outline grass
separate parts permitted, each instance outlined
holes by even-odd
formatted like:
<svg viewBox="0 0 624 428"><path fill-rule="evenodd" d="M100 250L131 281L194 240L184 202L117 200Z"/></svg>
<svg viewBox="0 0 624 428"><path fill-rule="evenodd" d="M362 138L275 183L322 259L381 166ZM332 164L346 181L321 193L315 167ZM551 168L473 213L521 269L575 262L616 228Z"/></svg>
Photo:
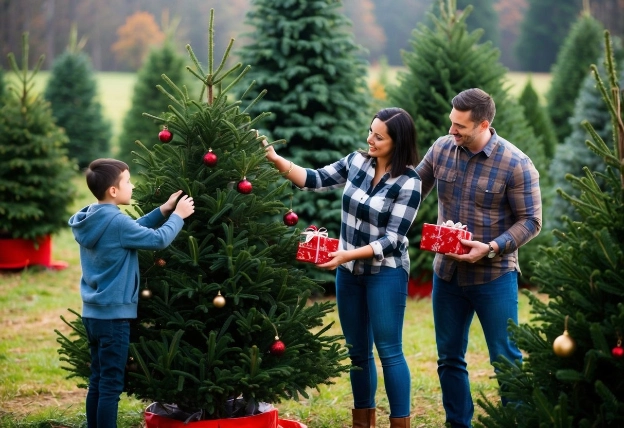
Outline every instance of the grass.
<svg viewBox="0 0 624 428"><path fill-rule="evenodd" d="M69 266L62 270L46 270L33 267L16 271L0 271L0 318L2 325L0 332L0 427L78 427L84 425L84 402L86 390L77 388L75 380L68 380L58 357L55 329L68 333L68 328L60 319L61 315L71 318L67 308L80 310L81 304L78 286L80 277L78 248L69 230L65 229L53 236L53 259L67 262ZM413 427L443 426L444 417L436 368L436 352L430 299L415 300L409 299L404 328L404 351L411 371ZM310 391L309 399L279 403L280 417L297 420L307 424L309 428L349 427L352 399L348 375L334 380L335 384L321 386L318 391ZM102 73L97 75L100 99L107 117L111 120L115 137L119 131L125 112L129 109L135 75L122 73ZM468 358L473 395L483 392L486 396L496 399L496 384L479 322L476 318L471 329ZM139 427L142 423L142 412L148 403L122 396L118 423L120 427ZM389 410L381 375L377 394L379 427L388 427L387 417ZM71 210L76 210L93 200L82 178L75 177L79 195ZM529 76L522 74L512 74L509 84L519 92ZM529 318L528 298L520 295L520 322L526 322ZM537 92L544 94L549 76L532 76ZM42 89L49 74L42 72L36 80L36 88ZM337 321L333 333L340 333L336 312L326 322Z"/></svg>
<svg viewBox="0 0 624 428"><path fill-rule="evenodd" d="M72 317L66 308L81 309L78 286L80 275L78 249L69 230L64 230L53 237L53 259L68 262L69 267L60 271L31 268L18 271L0 271L0 318L2 322L0 333L0 427L48 426L80 427L84 422L84 400L86 391L77 387L75 381L66 379L66 374L58 358L55 328L67 333L68 329L60 319L61 315ZM436 369L436 353L430 299L409 299L404 329L404 351L411 371L413 427L442 426L444 418ZM298 420L307 424L309 428L349 427L352 400L348 376L341 376L333 385L321 386L318 391L310 391L310 397L297 402L285 402L278 405L280 417ZM485 343L478 320L474 321L471 331L468 357L473 393L481 391L491 398L496 398L496 385L493 379ZM121 401L119 427L140 427L142 420L142 412L147 404L124 396ZM378 393L379 427L387 427L388 405L380 376ZM76 184L80 191L80 197L73 208L78 208L91 200L81 178L76 178ZM520 296L521 322L528 320L529 309L526 297ZM332 313L327 321L337 321L337 313ZM337 323L333 333L340 333Z"/></svg>

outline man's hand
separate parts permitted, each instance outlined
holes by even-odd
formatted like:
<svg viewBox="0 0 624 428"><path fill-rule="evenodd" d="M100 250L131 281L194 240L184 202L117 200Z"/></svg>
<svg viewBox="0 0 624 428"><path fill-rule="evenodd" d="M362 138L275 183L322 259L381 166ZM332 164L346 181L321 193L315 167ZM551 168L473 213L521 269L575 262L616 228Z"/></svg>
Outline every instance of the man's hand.
<svg viewBox="0 0 624 428"><path fill-rule="evenodd" d="M461 243L465 246L470 248L469 253L460 255L452 253L446 253L445 255L453 259L458 261L462 261L470 263L474 263L486 256L489 252L489 245L485 243L477 241L471 240L461 239Z"/></svg>

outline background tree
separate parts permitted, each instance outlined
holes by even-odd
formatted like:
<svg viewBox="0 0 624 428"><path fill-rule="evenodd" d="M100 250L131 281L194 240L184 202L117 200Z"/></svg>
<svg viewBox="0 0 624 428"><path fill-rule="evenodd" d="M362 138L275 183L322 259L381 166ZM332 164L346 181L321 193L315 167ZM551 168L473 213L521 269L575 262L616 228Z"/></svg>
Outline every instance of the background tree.
<svg viewBox="0 0 624 428"><path fill-rule="evenodd" d="M541 103L538 95L533 86L530 76L521 93L518 101L524 110L524 115L527 120L528 125L532 128L535 136L540 139L544 149L544 154L547 159L553 159L558 142L552 122L545 108Z"/></svg>
<svg viewBox="0 0 624 428"><path fill-rule="evenodd" d="M152 47L160 45L165 37L155 20L153 15L147 12L137 12L127 18L125 24L117 30L118 40L113 44L111 48L119 62L128 66L130 70L138 70Z"/></svg>
<svg viewBox="0 0 624 428"><path fill-rule="evenodd" d="M41 56L31 73L28 61L28 36L26 32L23 37L22 59L20 68L13 53L9 53L9 63L14 74L9 77L4 101L0 108L0 236L11 238L35 239L56 232L66 225L70 214L69 207L74 198L74 188L71 180L75 172L66 156L65 144L69 141L62 129L55 125L49 104L40 96L32 92L32 80L39 70L45 58Z"/></svg>
<svg viewBox="0 0 624 428"><path fill-rule="evenodd" d="M365 56L373 62L377 62L384 54L384 50L386 46L387 38L383 29L377 21L378 14L373 0L343 0L343 12L355 25L352 26L353 36L361 45L365 46L368 51Z"/></svg>
<svg viewBox="0 0 624 428"><path fill-rule="evenodd" d="M372 116L370 96L365 78L367 71L360 47L355 44L349 30L350 22L340 12L340 2L329 0L312 2L305 0L258 0L248 15L248 22L255 30L248 36L254 41L240 51L242 61L254 65L249 74L259 88L268 90L266 96L253 108L252 112L269 111L272 115L260 123L261 130L274 137L286 140L287 144L277 148L280 154L300 166L318 168L334 162L360 147L365 147L368 128ZM312 192L296 192L292 204L304 227L311 224L326 227L332 237L339 237L341 212L340 189L320 195ZM334 273L312 268L308 272L316 278L334 282Z"/></svg>
<svg viewBox="0 0 624 428"><path fill-rule="evenodd" d="M584 12L573 24L557 57L557 61L553 67L551 84L546 96L548 103L547 109L555 128L557 137L561 143L571 133L571 126L569 122L574 110L574 102L579 94L579 90L583 81L589 74L589 68L591 64L596 63L600 55L603 26L588 13Z"/></svg>
<svg viewBox="0 0 624 428"><path fill-rule="evenodd" d="M578 196L578 192L567 178L566 174L581 175L585 166L591 171L604 170L605 166L604 160L592 154L586 143L590 135L582 122L586 121L591 124L597 135L604 140L608 140L613 132L609 109L602 99L602 95L596 86L595 78L591 74L586 76L575 104L575 108L571 120L572 132L556 150L556 154L550 166L550 175L553 179L553 191L562 191L568 195ZM562 217L564 216L575 221L581 220L576 208L565 199L555 194L552 207L551 222L553 228L560 229L565 228L566 222ZM622 50L616 47L613 51L616 63L622 63ZM603 66L605 58L603 56L597 67L601 75L605 75L606 71ZM624 84L624 72L620 81Z"/></svg>
<svg viewBox="0 0 624 428"><path fill-rule="evenodd" d="M520 35L515 49L519 65L519 69L524 71L549 72L556 59L560 47L568 34L571 24L577 20L578 13L581 9L581 0L528 0L528 8L521 24Z"/></svg>
<svg viewBox="0 0 624 428"><path fill-rule="evenodd" d="M422 156L437 138L447 134L449 126L448 118L451 108L451 99L466 88L478 87L489 93L495 100L497 111L493 125L501 136L510 141L530 156L542 176L546 174L547 168L542 146L524 117L522 108L506 89L506 70L498 61L499 52L489 43L477 44L484 30L467 31L466 19L473 8L469 7L457 14L454 0L438 0L437 4L440 9L439 18L430 13L433 29L422 23L415 29L411 40L412 51L403 53L406 69L397 75L399 84L388 89L390 103L406 109L414 118L418 132L419 152ZM418 221L414 223L409 235L410 243L411 269L415 277L425 270L431 270L434 253L419 250L422 223L437 223L437 198L434 193L425 199L419 208ZM524 281L530 277L530 260L536 255L534 250L542 238L538 236L520 249Z"/></svg>
<svg viewBox="0 0 624 428"><path fill-rule="evenodd" d="M94 68L99 71L113 71L126 70L126 65L118 62L110 48L117 40L116 30L123 25L127 17L139 11L148 12L157 17L164 11L172 8L169 0L109 0L105 2L86 0L59 1L55 0L32 0L6 1L0 2L0 65L6 67L6 53L19 49L20 33L25 30L29 31L32 46L45 47L47 67L66 49L70 24L77 21L79 34L86 34L90 41L86 51L91 58ZM370 51L370 58L373 62L383 54L393 66L402 64L400 52L409 48L409 40L411 31L417 23L422 21L432 0L345 0L345 14L356 24L353 29L357 41ZM236 37L242 45L250 42L239 36L248 30L244 24L244 17L250 6L251 0L186 0L175 4L175 14L182 20L176 43L177 49L182 49L187 42L194 46L200 59L205 62L207 49L205 36L210 8L214 8L224 21L217 24L215 38L217 46L225 46L230 38ZM509 60L515 54L513 49L518 33L518 21L523 18L528 0L495 0L494 8L499 12L501 39L501 62L512 70L518 70L516 63ZM563 35L557 38L556 49L560 47L571 22L576 18L576 13L568 16L564 13L560 22L557 13L538 14L528 21L540 23L526 27L529 32L538 31L535 37L531 36L536 42L526 54L528 61L541 47L539 43L550 38L552 31L558 32L562 22L566 26ZM616 36L624 36L624 0L591 0L592 15ZM385 35L386 41L377 55L380 41L376 37L378 28ZM521 8L521 15L509 21L509 16L505 17L505 10L510 12ZM364 16L372 17L373 12L376 25L364 20ZM535 1L551 8L552 0ZM558 0L564 6L574 0ZM556 57L555 50L549 63L553 63ZM369 13L370 3L375 9ZM33 62L38 58L30 57ZM542 71L549 71L549 66Z"/></svg>
<svg viewBox="0 0 624 428"><path fill-rule="evenodd" d="M194 97L169 79L165 79L168 88L158 87L171 103L168 114L151 117L168 126L176 136L170 143L156 144L152 151L144 147L140 158L146 180L134 190L137 212L147 212L160 205L179 188L195 199L195 214L185 221L184 227L171 246L163 251L140 251L141 295L138 320L131 328L131 355L138 367L130 369L126 391L141 399L172 404L187 412L202 412L202 420L240 416L257 410L260 402L273 403L300 396L307 397L306 389L328 382L349 368L340 362L347 357L346 349L337 343L343 337L326 334L331 325L323 326L323 317L335 307L332 301L310 302L307 298L319 287L294 266L299 231L288 228L281 220L286 208L281 201L290 191L289 184L267 159L255 127L266 114L249 115L249 108L258 100L235 96L231 92L247 78L248 67L241 71L241 63L229 69L214 65L211 49L207 68L203 67L189 46L193 67L191 73L204 85L200 97ZM73 374L83 377L86 365L79 347L85 345L83 336L73 339L59 334L60 351ZM204 155L211 149L217 157L216 163L204 164ZM235 76L230 85L222 86L227 76ZM81 332L78 320L70 324ZM209 45L213 43L211 23Z"/></svg>
<svg viewBox="0 0 624 428"><path fill-rule="evenodd" d="M80 50L85 42L78 42L76 29L74 26L68 48L64 54L58 57L54 62L50 77L46 84L44 95L52 107L52 112L58 126L63 127L69 139L67 147L69 155L75 159L80 169L85 168L93 159L109 156L110 152L111 126L110 122L104 118L101 105L98 99L96 78L89 57Z"/></svg>
<svg viewBox="0 0 624 428"><path fill-rule="evenodd" d="M5 75L4 69L1 66L0 69L0 99L1 101L5 93L5 86L6 84L4 79Z"/></svg>
<svg viewBox="0 0 624 428"><path fill-rule="evenodd" d="M386 35L386 41L384 54L389 64L395 66L402 65L403 61L401 52L410 46L409 41L411 33L416 23L425 18L430 1L398 0L373 0L375 5L376 19Z"/></svg>
<svg viewBox="0 0 624 428"><path fill-rule="evenodd" d="M135 157L131 152L137 149L135 141L139 140L142 144L151 149L157 141L157 136L162 127L159 122L142 115L146 112L166 112L169 101L161 96L156 86L162 83L162 74L166 75L173 81L183 85L185 77L184 68L184 59L175 49L172 38L173 33L169 34L162 47L152 49L138 73L136 82L134 87L130 109L123 119L123 126L119 141L120 152L118 157L130 165Z"/></svg>
<svg viewBox="0 0 624 428"><path fill-rule="evenodd" d="M482 38L483 41L490 41L495 46L499 46L500 36L498 22L499 24L499 18L497 12L494 7L494 0L457 0L457 7L460 11L465 9L468 5L472 5L475 12L470 14L466 20L466 24L469 31L475 30L481 28L484 32Z"/></svg>
<svg viewBox="0 0 624 428"><path fill-rule="evenodd" d="M535 280L546 299L528 293L534 317L529 324L509 325L514 339L527 356L522 364L501 361L497 377L503 392L516 405L504 407L482 399L478 402L487 411L487 416L479 416L479 421L486 427L514 426L523 427L558 426L563 427L624 426L624 352L621 341L624 330L624 238L624 216L618 214L624 209L624 127L620 100L621 94L612 54L607 46L608 73L604 83L594 65L592 71L610 113L614 132L604 141L587 121L585 126L591 137L587 144L593 154L605 160L605 168L594 171L585 168L582 175L568 175L580 196L563 195L577 210L580 221L567 221L565 229L555 234L558 244L543 249L540 263L536 267Z"/></svg>
<svg viewBox="0 0 624 428"><path fill-rule="evenodd" d="M591 0L590 4L592 15L602 22L605 27L609 30L613 37L622 36L624 33L624 0Z"/></svg>
<svg viewBox="0 0 624 428"><path fill-rule="evenodd" d="M501 52L500 60L503 65L512 70L518 70L518 61L514 51L514 47L518 38L520 30L520 25L527 8L527 0L499 0L494 4L494 8L498 15L499 19L499 23L498 28L500 39L498 46Z"/></svg>

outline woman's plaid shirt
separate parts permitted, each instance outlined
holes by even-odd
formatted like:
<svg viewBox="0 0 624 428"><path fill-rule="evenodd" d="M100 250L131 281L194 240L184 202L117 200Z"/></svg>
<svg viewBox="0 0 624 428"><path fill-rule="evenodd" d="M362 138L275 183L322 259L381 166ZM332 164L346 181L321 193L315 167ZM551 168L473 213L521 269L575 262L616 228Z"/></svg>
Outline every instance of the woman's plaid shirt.
<svg viewBox="0 0 624 428"><path fill-rule="evenodd" d="M438 224L450 220L467 225L468 231L472 232L474 240L486 243L496 241L502 254L490 259L485 257L475 263L458 262L441 254L436 254L434 261L434 272L448 282L457 269L459 285L473 285L487 283L510 271L520 271L517 250L540 232L542 224L542 205L538 172L529 157L509 142L497 135L491 127L492 136L481 152L473 153L456 145L452 136L441 137L432 145L416 169L422 180L422 190L425 198L437 183L438 203Z"/></svg>
<svg viewBox="0 0 624 428"><path fill-rule="evenodd" d="M402 267L409 274L408 240L406 235L417 214L421 198L421 180L413 167L406 167L403 175L392 178L388 171L373 189L372 183L375 173L376 159L360 152L354 152L332 164L316 170L308 169L304 189L317 191L334 189L343 186L340 246L343 251L371 245L374 251L374 257L370 259L356 260L343 265L354 274L374 274L379 272L381 266L397 268Z"/></svg>

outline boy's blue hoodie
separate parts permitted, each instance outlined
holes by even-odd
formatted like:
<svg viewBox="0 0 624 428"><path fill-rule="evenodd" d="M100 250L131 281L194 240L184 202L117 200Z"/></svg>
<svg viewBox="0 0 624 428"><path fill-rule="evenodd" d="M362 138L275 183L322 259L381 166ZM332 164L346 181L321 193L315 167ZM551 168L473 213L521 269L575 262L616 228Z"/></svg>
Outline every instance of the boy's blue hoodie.
<svg viewBox="0 0 624 428"><path fill-rule="evenodd" d="M82 316L86 318L105 319L128 319L137 317L138 292L140 283L138 256L137 249L157 250L166 248L174 239L183 227L183 218L173 213L166 222L159 208L136 220L125 214L114 204L92 204L82 209L71 217L68 222L76 240L80 245L80 256L82 275L80 288L83 302Z"/></svg>

